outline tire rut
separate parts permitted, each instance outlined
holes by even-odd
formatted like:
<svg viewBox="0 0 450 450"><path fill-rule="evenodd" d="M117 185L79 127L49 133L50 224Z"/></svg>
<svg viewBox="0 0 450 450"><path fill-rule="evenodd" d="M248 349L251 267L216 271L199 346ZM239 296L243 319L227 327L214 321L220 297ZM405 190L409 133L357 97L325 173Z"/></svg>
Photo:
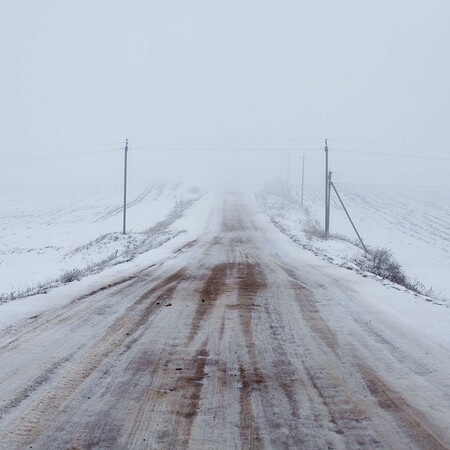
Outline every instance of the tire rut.
<svg viewBox="0 0 450 450"><path fill-rule="evenodd" d="M30 445L41 430L49 425L67 399L105 362L110 359L113 353L122 354L132 347L130 341L140 328L147 324L151 316L160 309L155 294L165 286L164 292L174 292L174 285L178 286L184 278L184 270L180 270L170 275L137 298L112 325L105 331L104 335L91 345L91 350L80 359L77 354L73 354L70 358L61 360L61 364L71 362L72 366L61 380L54 382L51 377L61 366L52 366L40 377L32 382L17 396L10 401L10 407L8 411L12 411L12 405L15 409L24 401L33 396L35 400L29 405L27 414L13 428L15 433L25 438L25 445ZM45 395L46 386L51 387L51 395Z"/></svg>
<svg viewBox="0 0 450 450"><path fill-rule="evenodd" d="M390 415L402 432L406 434L412 445L416 448L440 450L448 449L448 446L438 437L438 433L434 431L431 423L416 408L411 405L397 392L392 388L373 370L361 362L359 364L359 370L368 390L381 409Z"/></svg>
<svg viewBox="0 0 450 450"><path fill-rule="evenodd" d="M191 327L191 329L187 339L188 343L192 342L200 331L203 322L207 316L211 314L213 308L220 295L225 291L228 268L227 264L222 263L213 266L205 282L204 283L200 293Z"/></svg>

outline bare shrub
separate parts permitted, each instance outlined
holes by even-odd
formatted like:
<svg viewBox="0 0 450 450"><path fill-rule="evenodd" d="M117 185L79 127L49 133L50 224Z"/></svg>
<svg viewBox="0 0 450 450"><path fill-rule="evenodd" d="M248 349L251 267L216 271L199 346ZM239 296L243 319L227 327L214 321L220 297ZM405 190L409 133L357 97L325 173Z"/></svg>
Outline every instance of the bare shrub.
<svg viewBox="0 0 450 450"><path fill-rule="evenodd" d="M390 250L382 248L377 248L370 251L370 255L366 255L362 258L356 261L357 265L361 267L362 269L388 280L408 288L411 288L411 284L405 274L399 262L395 259Z"/></svg>
<svg viewBox="0 0 450 450"><path fill-rule="evenodd" d="M76 280L79 281L82 274L82 270L76 268L74 269L68 270L64 272L60 278L61 283L68 283L72 282Z"/></svg>
<svg viewBox="0 0 450 450"><path fill-rule="evenodd" d="M437 293L433 288L434 287L428 287L416 279L411 283L411 290L412 290L425 296L428 297L436 299L443 299L447 301L449 300L444 299L441 294Z"/></svg>
<svg viewBox="0 0 450 450"><path fill-rule="evenodd" d="M303 230L308 238L316 237L317 238L324 238L327 236L326 235L318 220L314 219L315 220L308 220L308 221L303 228Z"/></svg>

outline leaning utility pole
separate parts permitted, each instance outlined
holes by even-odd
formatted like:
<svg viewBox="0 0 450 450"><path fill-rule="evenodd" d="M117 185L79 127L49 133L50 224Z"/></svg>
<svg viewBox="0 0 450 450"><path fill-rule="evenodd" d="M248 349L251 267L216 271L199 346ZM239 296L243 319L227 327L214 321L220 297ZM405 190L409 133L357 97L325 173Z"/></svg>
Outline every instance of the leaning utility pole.
<svg viewBox="0 0 450 450"><path fill-rule="evenodd" d="M123 233L125 236L126 232L126 216L127 196L127 164L128 144L128 139L126 139L125 151L124 160L124 195L123 216Z"/></svg>
<svg viewBox="0 0 450 450"><path fill-rule="evenodd" d="M325 193L325 236L328 237L329 233L329 215L328 217L329 209L328 207L329 203L329 190L328 179L329 175L328 170L328 152L327 139L325 139Z"/></svg>
<svg viewBox="0 0 450 450"><path fill-rule="evenodd" d="M364 250L367 254L370 254L363 241L353 221L350 216L350 215L345 206L334 184L330 178L330 184L333 188L350 222L362 246Z"/></svg>
<svg viewBox="0 0 450 450"><path fill-rule="evenodd" d="M301 189L301 205L303 209L304 203L304 181L305 163L305 154L303 154L302 163L302 170Z"/></svg>

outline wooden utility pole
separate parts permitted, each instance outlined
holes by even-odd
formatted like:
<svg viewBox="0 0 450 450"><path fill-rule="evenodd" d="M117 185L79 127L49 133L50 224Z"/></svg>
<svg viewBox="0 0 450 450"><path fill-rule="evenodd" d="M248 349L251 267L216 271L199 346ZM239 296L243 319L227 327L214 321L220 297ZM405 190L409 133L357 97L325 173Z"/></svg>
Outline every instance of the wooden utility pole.
<svg viewBox="0 0 450 450"><path fill-rule="evenodd" d="M326 226L327 232L327 236L329 235L330 225L330 218L331 198L331 185L332 173L333 172L329 171L328 176L328 182L327 187L328 185L327 201L328 199L327 208L327 221Z"/></svg>
<svg viewBox="0 0 450 450"><path fill-rule="evenodd" d="M328 215L329 209L328 210L329 200L329 190L328 179L329 175L328 170L328 152L327 139L325 139L325 236L328 237L329 233L329 219Z"/></svg>
<svg viewBox="0 0 450 450"><path fill-rule="evenodd" d="M128 144L128 139L126 139L125 151L124 158L124 194L123 215L123 233L125 236L126 232L126 217L127 197L127 164Z"/></svg>

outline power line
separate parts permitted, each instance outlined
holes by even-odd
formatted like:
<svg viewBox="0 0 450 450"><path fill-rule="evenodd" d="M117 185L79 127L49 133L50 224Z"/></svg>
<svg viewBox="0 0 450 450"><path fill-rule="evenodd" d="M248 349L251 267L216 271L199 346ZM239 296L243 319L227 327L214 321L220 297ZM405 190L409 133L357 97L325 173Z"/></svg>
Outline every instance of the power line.
<svg viewBox="0 0 450 450"><path fill-rule="evenodd" d="M1 156L10 156L25 155L42 153L46 153L61 152L69 150L81 150L91 148L107 147L118 146L122 145L119 141L115 143L111 143L97 144L77 146L65 147L41 149L32 150L24 152L5 153Z"/></svg>
<svg viewBox="0 0 450 450"><path fill-rule="evenodd" d="M213 152L228 151L233 151L282 152L298 151L303 152L307 151L316 152L323 151L323 147L308 148L296 147L225 147L162 147L141 147L133 145L134 150L141 151L209 151ZM362 156L366 155L377 156L397 157L402 158L415 159L438 160L449 161L450 157L443 157L424 155L418 155L399 153L378 152L372 151L364 151L343 149L329 148L334 152L359 154L358 155Z"/></svg>
<svg viewBox="0 0 450 450"><path fill-rule="evenodd" d="M237 147L229 146L224 147L214 146L206 146L208 144L233 143L234 142L242 144L246 142L268 143L285 142L295 142L317 140L312 138L311 139L245 140L199 141L201 140L183 141L131 141L129 145L134 151L153 152L169 151L218 152L297 152L319 152L323 151L323 147L306 147L308 148L293 146L288 147L280 146L241 146ZM0 155L0 159L7 162L50 159L69 156L79 156L118 151L123 149L120 142L115 143L106 143L43 149L31 151L10 153ZM378 151L364 151L339 148L330 148L334 152L356 154L360 156L382 156L392 158L402 158L441 161L450 161L450 157L423 155L419 155L400 153L393 153ZM445 149L434 147L427 147L374 143L347 140L346 142L361 143L369 145L381 145L393 147L416 148L440 150ZM153 146L150 144L172 144L170 143L200 144L204 144L205 146ZM84 149L99 149L97 150L72 153L67 153L67 151ZM20 156L30 156L31 158L21 160ZM115 148L100 150L101 147L113 147ZM43 158L37 155L50 154ZM333 141L345 141L343 140L333 139ZM57 153L52 156L51 153Z"/></svg>
<svg viewBox="0 0 450 450"><path fill-rule="evenodd" d="M413 145L409 144L385 143L365 141L354 140L338 139L329 139L329 141L349 143L361 145L367 145L384 147L407 148L416 149L435 150L447 152L450 152L450 148L426 146Z"/></svg>
<svg viewBox="0 0 450 450"><path fill-rule="evenodd" d="M52 159L56 159L70 157L87 156L91 155L109 153L113 152L117 152L124 149L117 148L112 149L84 152L78 152L59 154L49 155L43 156L37 155L33 157L33 153L25 153L29 157L21 158L0 158L1 162L22 162L43 161ZM20 156L21 154L17 155Z"/></svg>
<svg viewBox="0 0 450 450"><path fill-rule="evenodd" d="M450 157L441 157L421 155L403 154L396 153L376 152L371 152L354 150L338 149L332 148L333 152L351 153L361 155L370 155L383 156L403 158L413 159L417 159L436 160L450 161Z"/></svg>
<svg viewBox="0 0 450 450"><path fill-rule="evenodd" d="M165 151L163 150L172 151L204 151L209 152L232 151L262 151L278 152L301 151L313 151L317 152L324 149L322 148L307 148L293 147L289 148L271 147L219 147L203 147L205 148L199 147L134 147L133 145L133 150L138 151Z"/></svg>
<svg viewBox="0 0 450 450"><path fill-rule="evenodd" d="M351 176L360 177L362 176L367 177L379 177L383 178L391 176L400 177L414 177L414 178L430 176L440 176L448 178L448 173L423 172L419 173L415 172L416 173L410 172L396 172L398 171L390 172L368 172L360 171L356 172L335 170L337 171L332 172L336 175L339 175L347 177Z"/></svg>
<svg viewBox="0 0 450 450"><path fill-rule="evenodd" d="M418 183L413 180L404 180L394 181L392 180L382 181L381 184L375 180L365 180L349 182L350 181L339 181L339 184L351 187L352 186L362 186L360 185L369 186L379 186L383 187L392 186L408 186L418 188L426 187L429 188L437 188L446 187L450 186L447 179L443 180L430 180L425 182ZM435 183L435 181L439 182L439 184Z"/></svg>
<svg viewBox="0 0 450 450"><path fill-rule="evenodd" d="M130 141L130 145L138 145L142 144L146 145L159 144L205 144L238 143L248 143L283 142L295 142L318 141L323 141L323 138L299 138L297 139L234 139L212 140L165 140L143 141Z"/></svg>

